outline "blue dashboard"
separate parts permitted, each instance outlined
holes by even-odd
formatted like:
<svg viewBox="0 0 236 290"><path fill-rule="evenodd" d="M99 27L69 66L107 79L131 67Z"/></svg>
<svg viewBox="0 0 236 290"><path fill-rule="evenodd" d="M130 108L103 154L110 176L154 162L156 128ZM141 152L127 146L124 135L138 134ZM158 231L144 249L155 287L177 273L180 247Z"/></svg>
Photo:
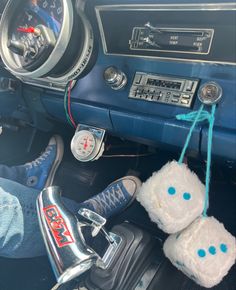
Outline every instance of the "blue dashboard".
<svg viewBox="0 0 236 290"><path fill-rule="evenodd" d="M145 144L178 150L183 146L190 124L186 122L177 120L176 115L198 110L201 104L196 97L191 108L176 106L155 102L150 102L129 98L129 94L133 81L136 72L141 72L175 77L199 79L199 86L209 81L217 82L223 89L223 97L217 108L213 139L213 156L228 161L236 162L236 43L234 43L234 63L222 62L213 62L194 60L186 61L182 59L173 59L138 56L131 56L106 53L95 11L97 6L116 5L139 5L144 8L147 4L158 5L162 4L183 6L196 4L207 5L211 3L216 3L226 4L231 2L223 1L191 1L191 4L187 1L169 1L162 2L157 0L153 1L124 0L120 1L110 0L86 1L84 11L92 26L97 47L97 57L93 67L88 74L78 80L72 90L72 112L75 122L96 126L107 130L110 134ZM58 91L44 88L41 93L41 101L47 112L58 120L66 122L63 101L63 93ZM196 154L206 155L208 125L203 122L196 127L190 145L190 150ZM104 82L104 70L110 66L115 66L127 75L127 84L122 90L114 90ZM221 19L223 26L225 19Z"/></svg>

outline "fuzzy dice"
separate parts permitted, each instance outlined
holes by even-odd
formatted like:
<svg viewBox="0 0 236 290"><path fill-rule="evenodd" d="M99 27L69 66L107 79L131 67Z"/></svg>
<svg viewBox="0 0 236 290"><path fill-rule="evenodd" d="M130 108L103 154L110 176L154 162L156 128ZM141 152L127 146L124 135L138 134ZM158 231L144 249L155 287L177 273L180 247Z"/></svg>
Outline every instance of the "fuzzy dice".
<svg viewBox="0 0 236 290"><path fill-rule="evenodd" d="M175 161L168 163L161 169L153 174L142 186L138 194L137 199L144 207L148 213L152 221L156 223L163 231L170 234L175 233L184 229L198 217L202 214L204 207L205 186L201 182L196 174L191 171L185 164L179 164Z"/></svg>
<svg viewBox="0 0 236 290"><path fill-rule="evenodd" d="M190 278L203 287L210 288L218 284L228 272L236 260L236 239L225 229L223 224L222 224L213 217L200 217L193 222L190 226L181 232L168 237L164 245L164 253L175 266Z"/></svg>

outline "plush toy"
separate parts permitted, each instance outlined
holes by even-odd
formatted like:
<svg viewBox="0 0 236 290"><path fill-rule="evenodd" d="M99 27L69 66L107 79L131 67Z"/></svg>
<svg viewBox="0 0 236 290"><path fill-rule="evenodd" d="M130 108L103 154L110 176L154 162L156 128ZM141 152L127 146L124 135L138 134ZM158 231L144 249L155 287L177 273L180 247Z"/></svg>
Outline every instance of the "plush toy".
<svg viewBox="0 0 236 290"><path fill-rule="evenodd" d="M160 229L167 233L175 233L180 231L186 227L202 214L204 208L205 192L205 187L201 182L195 173L191 172L189 168L184 163L180 164L176 161L172 161L156 172L143 184L139 193L137 199L144 207L147 211L151 220L157 224Z"/></svg>
<svg viewBox="0 0 236 290"><path fill-rule="evenodd" d="M213 217L200 217L193 222L190 226L181 232L168 237L164 245L164 252L165 254L175 266L189 277L202 286L209 288L218 284L228 272L229 270L235 262L236 258L236 240L224 227L224 226Z"/></svg>
<svg viewBox="0 0 236 290"><path fill-rule="evenodd" d="M187 115L180 115L176 118L183 120L191 121L192 125L186 140L182 153L178 162L175 161L168 163L151 177L142 185L137 198L147 211L151 219L164 231L172 234L166 241L164 245L164 253L176 267L200 285L209 288L217 285L228 272L236 260L236 240L230 233L225 230L223 224L219 223L215 218L206 216L209 202L209 192L211 159L212 141L216 104L212 104L211 114L203 110L205 105L201 105L200 109ZM208 146L206 172L205 187L200 181L196 175L190 171L183 161L188 145L194 129L197 123L205 120L209 121L208 140Z"/></svg>
<svg viewBox="0 0 236 290"><path fill-rule="evenodd" d="M185 164L183 164L184 157L194 129L197 123L209 117L208 112L203 111L204 106L202 105L198 112L194 112L187 115L180 115L176 117L179 119L193 121L182 152L178 162L174 161L165 165L162 169L157 172L143 184L139 193L137 199L144 207L147 211L152 221L156 222L161 229L167 233L175 233L183 229L193 222L196 218L200 216L204 210L208 207L208 202L205 193L208 188L206 189L195 174L189 170Z"/></svg>

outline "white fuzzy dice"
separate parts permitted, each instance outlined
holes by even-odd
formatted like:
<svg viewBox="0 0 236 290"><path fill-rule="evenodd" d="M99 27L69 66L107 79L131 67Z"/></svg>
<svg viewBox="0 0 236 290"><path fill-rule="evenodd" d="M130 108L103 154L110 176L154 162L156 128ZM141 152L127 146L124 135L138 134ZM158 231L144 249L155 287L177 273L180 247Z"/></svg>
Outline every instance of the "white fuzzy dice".
<svg viewBox="0 0 236 290"><path fill-rule="evenodd" d="M204 207L205 186L201 182L195 173L191 172L189 168L184 164L179 164L175 161L168 163L160 170L152 175L142 186L138 194L137 199L144 207L148 213L152 221L156 223L161 229L167 233L175 233L180 231L186 227L202 214Z"/></svg>
<svg viewBox="0 0 236 290"><path fill-rule="evenodd" d="M164 250L165 254L176 267L200 285L205 287L210 288L218 284L228 272L229 270L235 262L236 258L236 240L224 227L224 225L212 217L201 217L196 220L187 228L181 232L168 237L164 245Z"/></svg>

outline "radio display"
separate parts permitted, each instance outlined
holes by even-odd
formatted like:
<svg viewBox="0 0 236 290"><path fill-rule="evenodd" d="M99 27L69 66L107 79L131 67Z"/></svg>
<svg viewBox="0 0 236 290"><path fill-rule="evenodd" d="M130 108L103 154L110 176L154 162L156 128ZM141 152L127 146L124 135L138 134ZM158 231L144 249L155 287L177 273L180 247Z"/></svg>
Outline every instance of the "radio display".
<svg viewBox="0 0 236 290"><path fill-rule="evenodd" d="M153 79L149 78L147 81L147 85L163 88L167 88L176 90L180 90L182 85L182 83L181 82L165 81L167 80Z"/></svg>

